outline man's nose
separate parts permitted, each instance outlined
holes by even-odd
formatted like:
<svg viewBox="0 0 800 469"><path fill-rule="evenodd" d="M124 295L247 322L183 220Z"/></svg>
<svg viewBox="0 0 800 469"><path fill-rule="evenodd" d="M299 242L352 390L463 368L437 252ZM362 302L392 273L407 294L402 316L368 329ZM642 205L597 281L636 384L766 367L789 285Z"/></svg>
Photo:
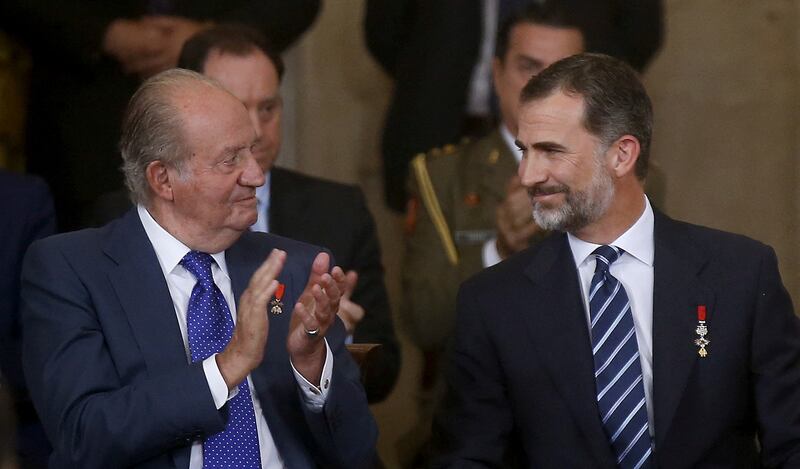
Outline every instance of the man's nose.
<svg viewBox="0 0 800 469"><path fill-rule="evenodd" d="M546 172L541 157L538 157L534 152L530 152L521 161L518 168L518 175L523 186L530 188L537 184L546 180L547 178Z"/></svg>
<svg viewBox="0 0 800 469"><path fill-rule="evenodd" d="M256 138L261 139L263 133L258 115L258 109L250 110L249 115L252 124L256 133Z"/></svg>
<svg viewBox="0 0 800 469"><path fill-rule="evenodd" d="M265 177L264 173L261 169L251 151L248 150L245 159L244 166L239 178L240 185L254 187L262 186L265 182Z"/></svg>

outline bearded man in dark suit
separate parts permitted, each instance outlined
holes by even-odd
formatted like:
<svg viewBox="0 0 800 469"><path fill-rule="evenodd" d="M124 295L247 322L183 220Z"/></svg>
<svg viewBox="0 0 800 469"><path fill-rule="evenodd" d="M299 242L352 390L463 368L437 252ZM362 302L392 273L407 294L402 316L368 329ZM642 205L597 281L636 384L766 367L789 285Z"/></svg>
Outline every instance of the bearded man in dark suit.
<svg viewBox="0 0 800 469"><path fill-rule="evenodd" d="M582 54L559 61L531 80L522 91L517 144L523 154L518 173L531 198L534 219L541 228L564 231L464 282L459 292L457 328L448 377L449 393L435 432L441 454L434 467L499 467L510 451L524 467L669 468L720 467L800 467L800 324L780 277L773 249L745 237L672 220L653 208L644 193L652 128L652 105L635 72L622 62L604 55Z"/></svg>

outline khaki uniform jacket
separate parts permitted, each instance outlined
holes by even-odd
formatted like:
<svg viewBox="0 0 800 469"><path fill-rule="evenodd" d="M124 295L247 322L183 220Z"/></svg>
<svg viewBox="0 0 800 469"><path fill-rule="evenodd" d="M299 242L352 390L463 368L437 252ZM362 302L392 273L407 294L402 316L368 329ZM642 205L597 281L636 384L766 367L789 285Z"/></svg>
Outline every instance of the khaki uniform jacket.
<svg viewBox="0 0 800 469"><path fill-rule="evenodd" d="M485 242L495 236L495 209L504 198L508 180L516 173L517 162L497 130L484 138L455 147L450 145L418 156L413 160L409 186L411 198L409 210L403 271L404 318L411 340L424 351L441 351L451 335L454 322L456 292L460 283L483 268L482 249Z"/></svg>

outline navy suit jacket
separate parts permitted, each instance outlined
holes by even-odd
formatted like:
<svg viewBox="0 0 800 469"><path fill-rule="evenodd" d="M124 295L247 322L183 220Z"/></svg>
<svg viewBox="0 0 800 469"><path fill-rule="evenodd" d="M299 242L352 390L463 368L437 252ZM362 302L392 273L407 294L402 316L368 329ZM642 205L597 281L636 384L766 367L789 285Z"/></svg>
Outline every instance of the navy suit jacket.
<svg viewBox="0 0 800 469"><path fill-rule="evenodd" d="M773 249L744 237L674 221L657 212L655 222L653 342L655 466L672 469L706 467L800 467L800 325L789 296L781 282ZM595 397L594 369L585 309L581 296L577 270L565 235L554 235L542 243L464 282L459 294L457 331L448 377L449 391L434 431L441 455L435 467L500 467L509 450L515 452L521 466L545 468L612 468L616 465L601 424ZM700 359L695 343L698 305L707 306L708 356Z"/></svg>
<svg viewBox="0 0 800 469"><path fill-rule="evenodd" d="M55 217L52 198L46 184L38 177L0 171L0 232L0 371L15 392L17 399L22 399L24 394L24 381L21 366L21 330L18 312L21 268L24 254L31 243L37 239L53 234L55 230Z"/></svg>
<svg viewBox="0 0 800 469"><path fill-rule="evenodd" d="M350 299L365 309L365 315L355 329L353 341L357 343L379 343L384 346L375 359L368 362L363 373L363 379L369 402L374 403L385 399L393 388L399 373L401 356L399 344L395 334L385 281L380 248L373 218L367 207L364 195L360 188L313 177L274 166L271 170L269 219L270 231L279 235L328 248L334 255L338 264L345 270L355 270L359 275L357 285Z"/></svg>
<svg viewBox="0 0 800 469"><path fill-rule="evenodd" d="M365 315L355 330L353 341L357 343L378 343L383 345L382 351L364 365L362 380L370 403L376 403L386 398L393 388L399 373L401 356L399 344L395 334L381 259L381 253L373 219L360 188L305 175L285 168L273 167L270 171L269 229L271 233L327 248L331 251L340 267L346 271L355 270L359 276L351 300L365 309ZM98 226L124 214L132 206L126 190L104 194L95 205L88 224Z"/></svg>
<svg viewBox="0 0 800 469"><path fill-rule="evenodd" d="M32 398L55 448L50 467L103 468L107 467L188 468L191 441L223 430L228 408L216 409L200 362L189 365L167 285L153 249L134 209L121 218L103 227L59 235L34 243L25 259L22 288L24 340L23 363ZM270 315L269 335L263 363L250 374L276 445L287 467L362 467L372 461L377 430L367 405L358 370L343 345L344 328L338 320L326 336L334 355L333 378L323 412L310 412L302 402L285 345L290 317L290 307L281 315ZM307 282L311 264L320 248L271 235L246 232L225 254L237 302L252 274L274 247L288 251L288 260L278 280L286 285L283 303L293 305Z"/></svg>

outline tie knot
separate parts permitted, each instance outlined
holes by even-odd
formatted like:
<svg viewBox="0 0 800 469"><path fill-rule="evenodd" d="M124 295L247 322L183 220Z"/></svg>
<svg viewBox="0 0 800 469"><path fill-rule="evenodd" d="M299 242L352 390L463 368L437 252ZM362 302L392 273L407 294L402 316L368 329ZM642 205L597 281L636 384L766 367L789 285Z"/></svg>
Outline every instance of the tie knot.
<svg viewBox="0 0 800 469"><path fill-rule="evenodd" d="M197 251L189 251L182 259L180 263L184 268L194 275L198 282L199 282L203 285L209 285L213 283L213 276L211 270L211 266L214 261L211 255Z"/></svg>
<svg viewBox="0 0 800 469"><path fill-rule="evenodd" d="M607 272L611 264L617 260L621 256L624 251L614 246L603 245L594 250L593 254L596 258L596 264L595 273L600 272Z"/></svg>

